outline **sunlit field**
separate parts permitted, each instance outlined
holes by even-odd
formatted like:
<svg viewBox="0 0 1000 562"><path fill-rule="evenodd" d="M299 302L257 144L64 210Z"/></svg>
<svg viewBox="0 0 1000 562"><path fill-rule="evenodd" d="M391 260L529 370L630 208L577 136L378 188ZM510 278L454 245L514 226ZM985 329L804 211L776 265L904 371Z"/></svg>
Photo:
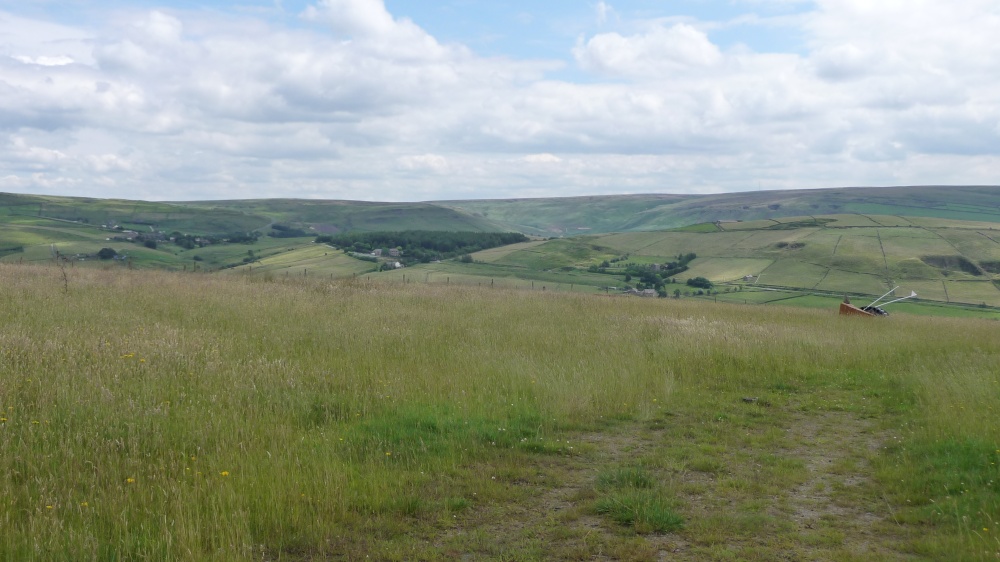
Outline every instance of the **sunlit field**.
<svg viewBox="0 0 1000 562"><path fill-rule="evenodd" d="M997 321L894 315L885 319L843 318L831 310L711 303L689 299L644 299L452 285L140 271L0 264L0 560L286 560L591 559L768 560L785 555L805 560L994 559L1000 556L1000 340Z"/></svg>

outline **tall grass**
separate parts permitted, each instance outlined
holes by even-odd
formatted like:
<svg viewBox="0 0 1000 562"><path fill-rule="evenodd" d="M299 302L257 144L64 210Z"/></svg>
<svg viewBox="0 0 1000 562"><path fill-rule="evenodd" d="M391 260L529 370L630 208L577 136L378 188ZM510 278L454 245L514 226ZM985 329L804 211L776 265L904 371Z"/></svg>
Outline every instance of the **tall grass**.
<svg viewBox="0 0 1000 562"><path fill-rule="evenodd" d="M731 397L769 393L795 407L850 409L907 423L906 444L888 452L880 471L898 505L933 505L937 474L919 474L915 465L967 471L977 490L998 486L976 459L997 462L1000 427L993 410L1000 407L995 370L1000 354L995 322L897 317L885 322L838 318L829 312L452 287L240 278L158 272L73 270L65 293L62 278L54 268L0 265L0 491L0 559L237 559L338 552L367 535L390 541L475 503L512 500L487 474L560 449L556 438L566 430L597 429L616 420L649 418L680 403L704 404L707 412ZM983 520L1000 518L1000 503L993 494L945 512L917 507L912 519L957 526L967 545Z"/></svg>

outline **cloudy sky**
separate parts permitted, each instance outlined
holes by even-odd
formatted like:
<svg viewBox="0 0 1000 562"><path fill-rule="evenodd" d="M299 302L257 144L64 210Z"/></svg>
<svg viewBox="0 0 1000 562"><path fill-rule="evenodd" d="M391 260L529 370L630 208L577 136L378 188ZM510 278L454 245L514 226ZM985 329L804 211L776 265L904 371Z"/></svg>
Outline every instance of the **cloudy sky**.
<svg viewBox="0 0 1000 562"><path fill-rule="evenodd" d="M258 0L0 0L0 191L160 200L286 197L396 201L634 193L690 193L864 185L1000 183L1000 0Z"/></svg>

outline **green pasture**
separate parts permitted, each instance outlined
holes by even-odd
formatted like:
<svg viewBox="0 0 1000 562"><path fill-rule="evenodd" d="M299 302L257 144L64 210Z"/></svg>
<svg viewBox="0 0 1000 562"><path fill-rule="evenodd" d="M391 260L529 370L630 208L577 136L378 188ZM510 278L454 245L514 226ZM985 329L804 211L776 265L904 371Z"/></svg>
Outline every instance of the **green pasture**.
<svg viewBox="0 0 1000 562"><path fill-rule="evenodd" d="M63 241L95 240L107 238L108 234L91 227L58 221L16 217L14 220L0 220L0 240L4 244L16 244L25 246L46 244Z"/></svg>
<svg viewBox="0 0 1000 562"><path fill-rule="evenodd" d="M932 280L941 278L944 274L937 268L929 265L917 257L912 257L900 259L896 256L890 264L890 273L893 278L910 281L921 280Z"/></svg>
<svg viewBox="0 0 1000 562"><path fill-rule="evenodd" d="M610 248L599 244L593 237L578 237L570 239L553 239L542 244L520 249L494 260L495 264L529 268L535 270L549 270L562 267L579 266L586 266L592 264L599 264L603 261L617 257L617 253Z"/></svg>
<svg viewBox="0 0 1000 562"><path fill-rule="evenodd" d="M925 228L938 229L971 229L1000 232L1000 224L996 221L971 220L917 216L907 217L914 225Z"/></svg>
<svg viewBox="0 0 1000 562"><path fill-rule="evenodd" d="M304 247L283 249L251 263L226 270L226 273L265 276L283 275L312 276L329 279L347 277L369 273L376 269L377 264L354 258L338 250L325 245L314 244Z"/></svg>
<svg viewBox="0 0 1000 562"><path fill-rule="evenodd" d="M771 219L764 219L762 220L752 220L736 222L730 222L720 223L720 225L724 231L729 231L754 230L765 229L780 224L779 221Z"/></svg>
<svg viewBox="0 0 1000 562"><path fill-rule="evenodd" d="M732 252L748 255L764 251L779 251L777 244L781 243L790 244L802 241L817 232L813 227L791 230L769 230L755 231L732 246Z"/></svg>
<svg viewBox="0 0 1000 562"><path fill-rule="evenodd" d="M950 204L946 202L933 206L923 205L918 202L901 202L895 203L878 204L866 203L857 203L844 205L844 211L874 215L903 215L914 223L939 224L943 221L993 221L1000 220L1000 212L995 208L991 209L978 205L964 205Z"/></svg>
<svg viewBox="0 0 1000 562"><path fill-rule="evenodd" d="M885 273L887 255L883 255L883 247L875 229L865 229L842 239L837 247L836 253L830 258L829 265L836 268L851 271L866 273Z"/></svg>
<svg viewBox="0 0 1000 562"><path fill-rule="evenodd" d="M914 226L913 222L908 218L904 216L894 215L876 214L878 215L868 215L868 217L882 227L910 227Z"/></svg>
<svg viewBox="0 0 1000 562"><path fill-rule="evenodd" d="M816 289L841 293L856 293L881 295L893 287L886 287L886 277L875 274L861 274L836 270L829 270L822 280L812 287Z"/></svg>
<svg viewBox="0 0 1000 562"><path fill-rule="evenodd" d="M539 290L543 287L552 288L579 290L590 292L599 287L622 285L621 277L578 270L553 272L536 270L520 267L481 263L465 264L452 260L437 264L423 264L396 270L387 271L370 275L371 279L400 282L405 279L410 283L449 283L482 286L501 286L511 288L532 289Z"/></svg>
<svg viewBox="0 0 1000 562"><path fill-rule="evenodd" d="M724 282L738 280L747 275L757 275L768 268L773 262L772 260L739 258L700 258L693 261L688 270L677 276L683 278L704 277L717 282Z"/></svg>
<svg viewBox="0 0 1000 562"><path fill-rule="evenodd" d="M892 262L900 257L905 258L918 257L929 255L955 255L959 253L954 246L940 236L932 237L896 237L882 236L882 247L885 251L886 257L890 259L890 267L892 267ZM865 249L852 248L850 251L859 252ZM879 232L885 233L885 229Z"/></svg>
<svg viewBox="0 0 1000 562"><path fill-rule="evenodd" d="M160 246L176 254L181 261L191 267L193 262L197 261L199 269L214 270L238 264L242 264L244 259L249 257L252 250L255 259L262 259L292 251L305 247L310 247L313 243L313 238L274 238L262 235L254 244L216 244L188 249L184 249L171 243L164 243ZM201 259L195 261L196 256Z"/></svg>
<svg viewBox="0 0 1000 562"><path fill-rule="evenodd" d="M976 262L987 261L1000 261L1000 231L990 231L978 229L974 230L968 229L941 229L936 232L949 244L953 247L952 254L963 255Z"/></svg>
<svg viewBox="0 0 1000 562"><path fill-rule="evenodd" d="M961 303L975 304L1000 305L1000 289L994 283L987 281L950 280L943 282L947 290L949 301Z"/></svg>
<svg viewBox="0 0 1000 562"><path fill-rule="evenodd" d="M774 286L782 286L804 288L813 288L826 277L829 269L825 267L790 259L782 259L776 261L759 274L758 283Z"/></svg>
<svg viewBox="0 0 1000 562"><path fill-rule="evenodd" d="M642 238L635 240L633 248L618 246L618 249L641 255L660 257L670 260L674 259L678 254L694 252L700 256L710 257L721 256L735 256L746 257L733 247L748 237L746 233L732 233L728 232L712 234L677 232L664 232L662 233L651 233ZM604 238L598 240L603 244Z"/></svg>
<svg viewBox="0 0 1000 562"><path fill-rule="evenodd" d="M711 233L714 233L726 230L715 223L700 223L672 229L675 231L680 232Z"/></svg>
<svg viewBox="0 0 1000 562"><path fill-rule="evenodd" d="M818 309L826 311L832 316L839 314L839 304L843 299L843 295L827 295L801 291L765 290L746 285L741 292L721 292L709 296L691 297L701 302L759 305L777 305ZM948 306L933 297L931 301L921 298L895 303L886 307L892 319L902 314L921 316L988 319L1000 321L1000 303L983 308L970 303L964 306ZM867 305L881 295L860 295L848 293L853 303L859 306ZM909 290L896 290L896 296L904 296ZM896 297L890 296L881 301L886 303Z"/></svg>
<svg viewBox="0 0 1000 562"><path fill-rule="evenodd" d="M900 227L888 227L875 229L876 235L881 237L884 242L901 239L912 240L912 239L927 240L936 240L942 238L938 231L924 228L902 226Z"/></svg>
<svg viewBox="0 0 1000 562"><path fill-rule="evenodd" d="M655 232L650 233L644 232L633 232L631 233L619 233L603 235L600 239L602 245L611 248L620 253L640 253L644 255L652 255L654 254L646 250L651 246L658 244L663 241L665 237L670 237L677 236L677 233ZM672 254L676 255L677 251Z"/></svg>
<svg viewBox="0 0 1000 562"><path fill-rule="evenodd" d="M882 226L876 219L886 215L845 214L830 217L837 219L833 222L828 224L827 227L832 228L872 228Z"/></svg>
<svg viewBox="0 0 1000 562"><path fill-rule="evenodd" d="M998 557L1000 431L997 321L895 313L884 319L839 317L836 297L798 296L762 306L740 303L771 292L748 289L700 298L650 299L420 283L101 269L0 265L0 498L0 560L443 560L658 560L666 553L684 560L983 560Z"/></svg>
<svg viewBox="0 0 1000 562"><path fill-rule="evenodd" d="M510 254L523 250L530 250L546 242L543 239L534 241L526 242L493 248L474 253L473 258L477 261L487 263L492 263L506 257Z"/></svg>

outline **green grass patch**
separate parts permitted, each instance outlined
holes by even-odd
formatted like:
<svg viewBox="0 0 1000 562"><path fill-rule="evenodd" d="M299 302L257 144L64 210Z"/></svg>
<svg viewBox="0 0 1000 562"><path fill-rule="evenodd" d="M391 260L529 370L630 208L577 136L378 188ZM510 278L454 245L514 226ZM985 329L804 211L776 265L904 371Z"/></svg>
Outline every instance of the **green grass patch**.
<svg viewBox="0 0 1000 562"><path fill-rule="evenodd" d="M629 488L644 489L653 488L655 483L652 476L644 469L640 467L626 467L603 472L598 475L597 482L597 486L599 490Z"/></svg>
<svg viewBox="0 0 1000 562"><path fill-rule="evenodd" d="M611 493L597 501L595 508L596 512L606 516L621 525L633 527L637 533L661 533L674 531L683 527L685 521L672 508L669 502L657 493L645 490L630 489Z"/></svg>

